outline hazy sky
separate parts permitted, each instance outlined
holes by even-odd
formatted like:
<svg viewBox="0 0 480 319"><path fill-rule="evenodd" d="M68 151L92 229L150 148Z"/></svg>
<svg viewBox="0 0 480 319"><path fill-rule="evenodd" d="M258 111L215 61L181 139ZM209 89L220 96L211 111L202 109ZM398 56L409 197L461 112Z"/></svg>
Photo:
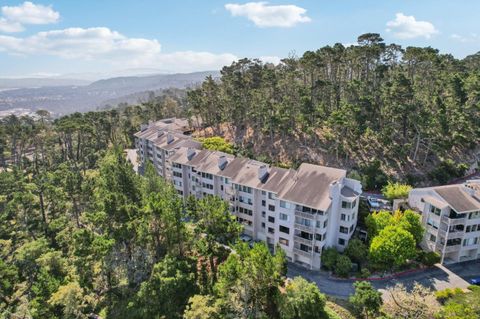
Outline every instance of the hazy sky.
<svg viewBox="0 0 480 319"><path fill-rule="evenodd" d="M306 50L313 50L325 45L340 42L346 44L354 43L358 35L368 32L379 32L388 43L393 42L403 45L432 46L444 53L451 53L459 58L480 51L480 1L472 0L333 0L248 2L226 1L92 0L70 1L41 0L37 2L0 1L0 76L23 76L95 72L101 73L125 69L157 69L170 72L184 72L217 69L235 59L243 57L259 57L272 62L293 53L300 55Z"/></svg>

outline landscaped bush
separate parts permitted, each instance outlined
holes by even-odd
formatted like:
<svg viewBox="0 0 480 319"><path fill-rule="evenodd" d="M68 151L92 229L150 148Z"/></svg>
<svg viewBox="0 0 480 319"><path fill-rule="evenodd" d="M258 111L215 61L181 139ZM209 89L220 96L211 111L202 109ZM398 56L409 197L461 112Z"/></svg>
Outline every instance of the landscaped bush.
<svg viewBox="0 0 480 319"><path fill-rule="evenodd" d="M336 274L341 277L348 277L350 271L352 267L352 263L349 257L345 255L341 255L337 258L334 270L335 274Z"/></svg>
<svg viewBox="0 0 480 319"><path fill-rule="evenodd" d="M446 289L435 292L435 296L438 301L443 304L445 304L446 301L454 296L465 293L463 292L462 288L457 288L453 289L448 288Z"/></svg>
<svg viewBox="0 0 480 319"><path fill-rule="evenodd" d="M441 259L441 256L436 252L431 251L427 252L422 251L419 255L418 260L423 264L430 267L437 263L439 263Z"/></svg>
<svg viewBox="0 0 480 319"><path fill-rule="evenodd" d="M334 248L333 247L329 247L324 250L321 256L321 258L322 266L328 270L334 270L335 264L336 266L337 259L339 255L338 251Z"/></svg>
<svg viewBox="0 0 480 319"><path fill-rule="evenodd" d="M369 269L365 268L363 268L360 272L360 278L369 278L371 275L371 273Z"/></svg>

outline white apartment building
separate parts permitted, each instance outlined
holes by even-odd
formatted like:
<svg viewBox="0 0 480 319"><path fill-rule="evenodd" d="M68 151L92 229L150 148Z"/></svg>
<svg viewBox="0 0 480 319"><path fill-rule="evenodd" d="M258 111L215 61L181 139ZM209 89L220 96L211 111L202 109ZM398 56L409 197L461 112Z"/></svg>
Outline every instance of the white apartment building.
<svg viewBox="0 0 480 319"><path fill-rule="evenodd" d="M413 189L410 193L408 199L409 206L420 212L422 216L422 222L426 228L426 231L422 245L426 250L438 252L441 256L441 263L452 263L476 259L480 258L480 180L473 180L462 184L434 187Z"/></svg>
<svg viewBox="0 0 480 319"><path fill-rule="evenodd" d="M168 119L150 125L135 134L140 163L150 160L156 168L159 175L172 182L178 193L185 198L191 194L199 198L208 195L217 195L229 202L231 211L244 227L244 233L256 240L265 241L273 251L277 244L285 251L289 260L306 266L312 269L319 269L321 265L321 253L323 248L335 246L340 252L345 248L355 229L357 221L359 196L362 191L360 181L347 178L344 170L309 164L301 164L298 170L278 168L255 160L237 157L217 151L203 150L200 143L175 129L177 119Z"/></svg>

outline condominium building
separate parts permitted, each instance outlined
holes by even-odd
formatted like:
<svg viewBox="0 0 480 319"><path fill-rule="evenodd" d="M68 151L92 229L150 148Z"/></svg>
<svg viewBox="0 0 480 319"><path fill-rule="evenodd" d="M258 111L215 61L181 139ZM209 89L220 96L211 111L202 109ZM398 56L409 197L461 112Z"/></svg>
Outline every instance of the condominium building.
<svg viewBox="0 0 480 319"><path fill-rule="evenodd" d="M480 180L473 180L462 184L425 188L421 188L413 189L410 193L408 199L409 206L421 213L422 218L422 222L426 228L424 239L422 245L426 250L438 252L441 256L441 263L453 263L480 258Z"/></svg>
<svg viewBox="0 0 480 319"><path fill-rule="evenodd" d="M172 182L179 195L185 198L190 195L200 198L209 195L219 196L229 203L231 211L244 227L244 233L255 240L265 241L273 251L277 244L286 252L288 259L314 269L320 268L322 250L326 247L335 247L340 251L345 248L355 229L357 221L359 197L362 190L360 182L347 178L345 170L303 163L297 170L269 166L265 163L220 152L203 149L200 143L172 127L176 127L176 119L168 119L142 127L141 131L135 134L140 163L144 163L148 160L153 163L159 175Z"/></svg>

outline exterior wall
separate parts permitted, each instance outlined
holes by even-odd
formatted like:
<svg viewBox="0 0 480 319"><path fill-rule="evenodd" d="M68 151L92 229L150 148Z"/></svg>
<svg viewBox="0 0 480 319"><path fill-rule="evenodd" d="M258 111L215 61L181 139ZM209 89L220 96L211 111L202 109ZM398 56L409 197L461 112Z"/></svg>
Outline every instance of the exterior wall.
<svg viewBox="0 0 480 319"><path fill-rule="evenodd" d="M408 200L409 206L417 210L421 215L421 219L426 231L422 243L422 247L426 250L431 251L435 251L440 254L442 263L453 263L480 258L480 214L471 213L461 214L461 218L451 218L450 214L452 210L451 206L443 207L437 210L438 215L432 212L436 207L425 199L427 196L442 200L432 189L415 189L410 192Z"/></svg>

